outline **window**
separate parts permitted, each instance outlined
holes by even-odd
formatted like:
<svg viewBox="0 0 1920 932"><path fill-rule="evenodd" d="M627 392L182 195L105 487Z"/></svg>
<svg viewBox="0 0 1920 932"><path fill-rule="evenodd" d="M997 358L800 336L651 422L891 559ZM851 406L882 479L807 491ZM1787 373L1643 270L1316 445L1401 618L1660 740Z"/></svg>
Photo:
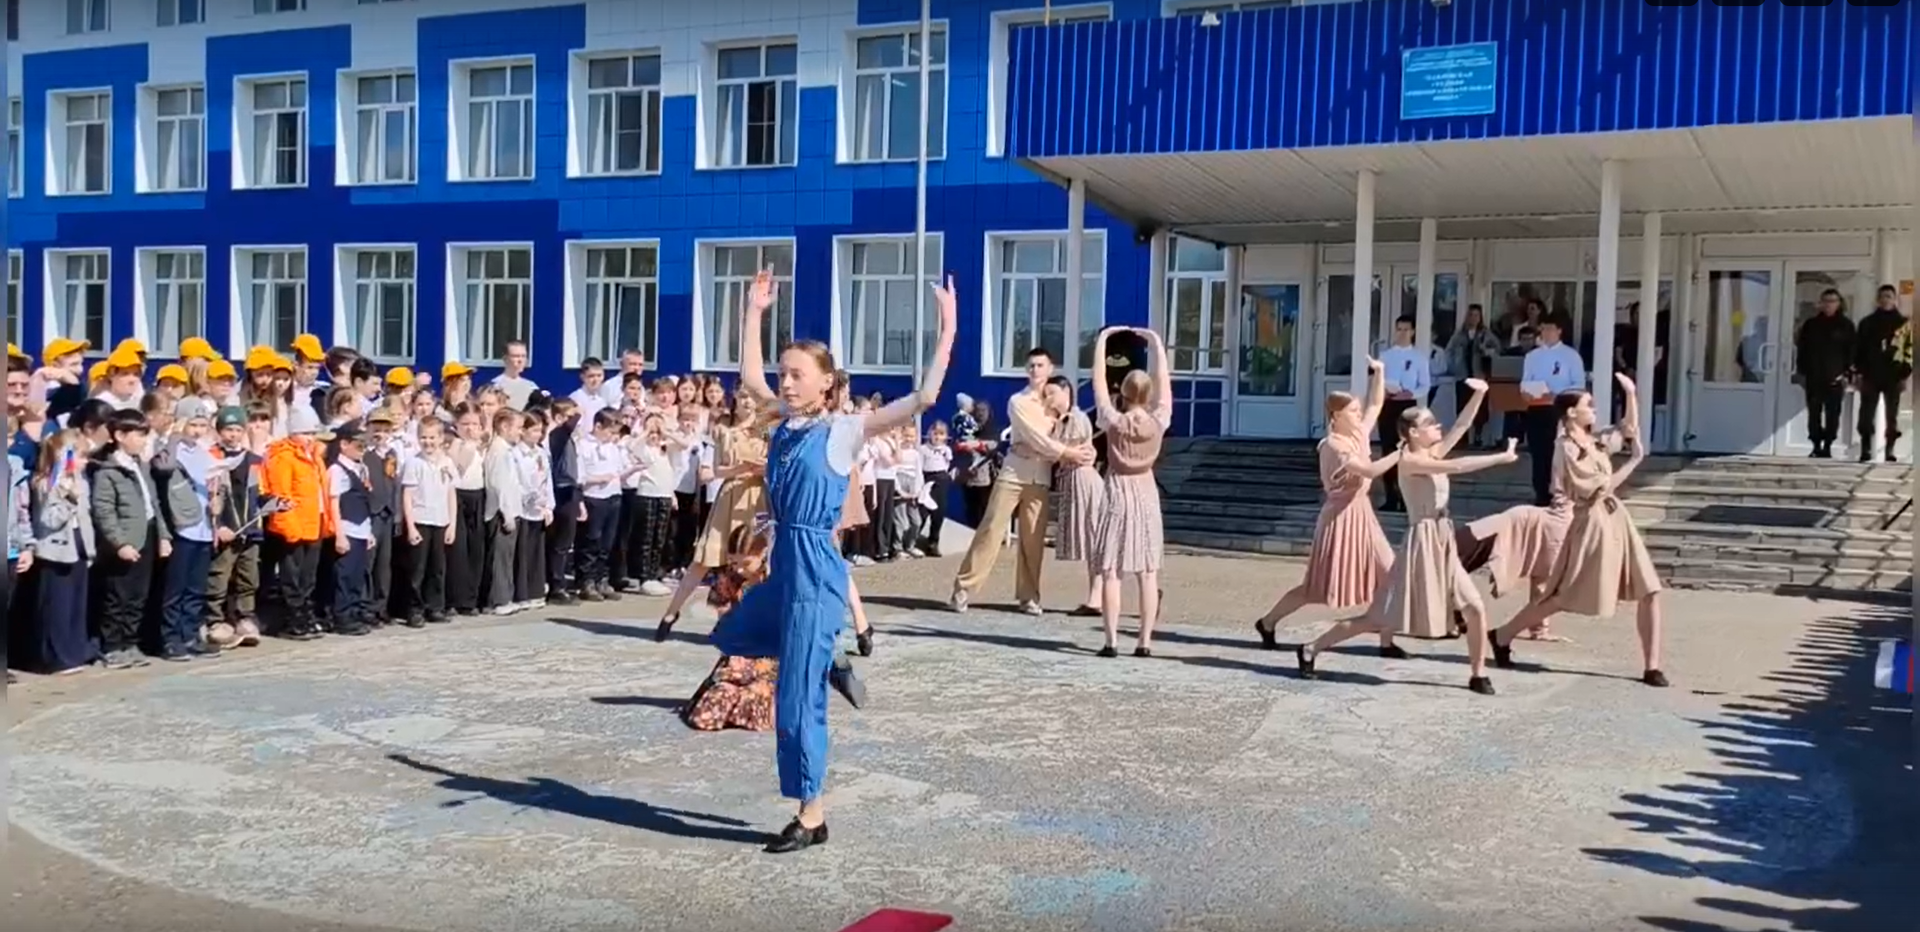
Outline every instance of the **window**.
<svg viewBox="0 0 1920 932"><path fill-rule="evenodd" d="M785 241L774 243L742 244L710 244L702 247L702 259L707 281L702 291L705 299L703 353L706 366L714 368L737 365L740 359L739 323L748 289L760 270L770 268L778 289L776 304L765 316L761 337L767 361L772 362L781 346L793 337L793 243Z"/></svg>
<svg viewBox="0 0 1920 932"><path fill-rule="evenodd" d="M48 336L64 336L84 340L96 349L108 346L110 255L104 251L48 251L47 256L50 285L48 323L52 331Z"/></svg>
<svg viewBox="0 0 1920 932"><path fill-rule="evenodd" d="M144 281L140 296L145 339L155 356L176 357L181 341L191 337L205 337L205 253L201 250L154 249L142 251L140 256L141 274Z"/></svg>
<svg viewBox="0 0 1920 932"><path fill-rule="evenodd" d="M307 81L302 77L254 80L244 83L242 91L251 111L250 123L246 127L251 133L251 162L242 168L249 188L301 187L307 184Z"/></svg>
<svg viewBox="0 0 1920 932"><path fill-rule="evenodd" d="M464 136L466 151L459 164L465 169L460 181L531 179L534 175L533 121L534 72L531 62L467 67L465 74L466 106L464 110L464 133L456 132L456 140Z"/></svg>
<svg viewBox="0 0 1920 932"><path fill-rule="evenodd" d="M346 331L353 345L376 360L390 364L410 363L415 355L416 254L413 248L342 249L341 265L352 270L351 291L346 300Z"/></svg>
<svg viewBox="0 0 1920 932"><path fill-rule="evenodd" d="M522 246L454 247L455 268L463 274L462 303L455 309L462 314L456 330L463 336L460 357L468 362L497 363L503 360L508 343L528 341L530 336L532 293L531 247Z"/></svg>
<svg viewBox="0 0 1920 932"><path fill-rule="evenodd" d="M1224 250L1204 242L1174 236L1168 265L1166 341L1169 347L1172 371L1184 373L1225 374L1226 322L1231 311L1227 296L1226 255Z"/></svg>
<svg viewBox="0 0 1920 932"><path fill-rule="evenodd" d="M205 183L205 88L194 86L153 90L151 100L155 117L152 139L151 189L155 191L191 191L204 189Z"/></svg>
<svg viewBox="0 0 1920 932"><path fill-rule="evenodd" d="M854 162L917 159L916 128L924 125L920 117L920 33L917 28L901 32L855 38L854 100L851 113ZM944 28L930 31L929 86L925 138L928 158L943 158L946 126L947 40Z"/></svg>
<svg viewBox="0 0 1920 932"><path fill-rule="evenodd" d="M1043 346L1065 362L1067 314L1066 233L993 235L989 240L993 306L991 364L1000 372L1012 373L1022 371L1029 349ZM1103 327L1105 236L1099 231L1085 233L1082 261L1082 289L1077 354L1081 370L1091 369L1093 342Z"/></svg>
<svg viewBox="0 0 1920 932"><path fill-rule="evenodd" d="M109 0L66 0L66 25L69 36L107 31L109 23Z"/></svg>
<svg viewBox="0 0 1920 932"><path fill-rule="evenodd" d="M942 241L938 235L928 235L924 263L914 262L914 237L910 236L841 239L836 259L840 273L837 354L848 368L910 371L915 368L916 342L922 363L933 348L937 321L926 269L942 269ZM924 306L928 316L919 318L919 309Z"/></svg>
<svg viewBox="0 0 1920 932"><path fill-rule="evenodd" d="M657 246L650 244L616 244L597 243L581 245L579 257L584 268L584 288L576 297L581 354L611 361L628 349L639 349L650 358L655 357L655 329L659 291Z"/></svg>
<svg viewBox="0 0 1920 932"><path fill-rule="evenodd" d="M57 150L50 171L50 194L67 195L104 194L110 191L111 149L111 93L102 91L73 93L56 96L53 102L63 124L63 130L53 141Z"/></svg>
<svg viewBox="0 0 1920 932"><path fill-rule="evenodd" d="M1173 4L1164 8L1167 16L1199 16L1207 13L1222 14L1234 12L1248 12L1265 9L1289 8L1312 2L1328 2L1328 0L1237 0L1237 2L1202 2L1187 4Z"/></svg>
<svg viewBox="0 0 1920 932"><path fill-rule="evenodd" d="M412 183L415 179L417 126L416 76L409 71L389 74L349 77L353 96L352 153L349 175L356 184Z"/></svg>
<svg viewBox="0 0 1920 932"><path fill-rule="evenodd" d="M714 164L719 167L761 167L795 165L797 145L797 46L791 43L737 48L723 48L716 51L717 101Z"/></svg>
<svg viewBox="0 0 1920 932"><path fill-rule="evenodd" d="M163 27L202 23L205 18L204 0L158 0L158 8L157 25Z"/></svg>
<svg viewBox="0 0 1920 932"><path fill-rule="evenodd" d="M607 175L653 173L660 171L661 147L661 66L658 54L590 58L585 63L587 93L579 173L586 175Z"/></svg>
<svg viewBox="0 0 1920 932"><path fill-rule="evenodd" d="M993 13L989 52L986 155L997 158L1004 156L1004 136L1008 103L1008 79L1011 35L1014 29L1062 26L1075 23L1108 21L1111 17L1110 7L1104 4L1065 7L1056 5L1049 10L1041 9L1012 10Z"/></svg>
<svg viewBox="0 0 1920 932"><path fill-rule="evenodd" d="M10 197L20 197L23 193L24 157L22 148L23 140L23 101L19 98L9 98L8 103L8 142L9 164L8 191Z"/></svg>
<svg viewBox="0 0 1920 932"><path fill-rule="evenodd" d="M7 323L8 341L16 345L23 343L23 287L24 253L19 250L9 250L7 254L7 284L5 312Z"/></svg>
<svg viewBox="0 0 1920 932"><path fill-rule="evenodd" d="M287 346L299 334L307 330L307 252L303 247L236 249L234 266L239 287L244 345Z"/></svg>
<svg viewBox="0 0 1920 932"><path fill-rule="evenodd" d="M253 11L257 14L261 14L303 11L306 7L306 0L253 0Z"/></svg>

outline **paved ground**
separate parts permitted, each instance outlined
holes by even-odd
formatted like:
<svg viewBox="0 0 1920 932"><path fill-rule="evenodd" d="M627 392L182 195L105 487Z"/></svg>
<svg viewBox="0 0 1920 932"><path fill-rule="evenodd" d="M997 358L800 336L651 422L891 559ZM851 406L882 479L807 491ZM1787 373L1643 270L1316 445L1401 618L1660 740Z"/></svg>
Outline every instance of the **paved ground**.
<svg viewBox="0 0 1920 932"><path fill-rule="evenodd" d="M881 632L867 711L833 708L832 845L794 858L767 858L751 842L789 812L776 796L769 735L689 733L671 713L712 662L702 617L664 647L648 638L655 601L286 647L180 668L31 682L12 691L9 928L22 930L507 929L835 930L879 905L906 905L955 913L963 929L1676 929L1890 929L1912 921L1894 897L1917 867L1905 714L1876 706L1862 666L1887 621L1857 607L1769 597L1677 592L1669 605L1671 691L1639 687L1630 623L1565 622L1577 644L1525 648L1538 669L1497 675L1498 698L1467 694L1460 643L1414 643L1422 659L1386 663L1363 651L1325 659L1320 683L1293 679L1291 657L1251 650L1245 621L1299 572L1290 563L1176 557L1169 572L1169 618L1154 660L1097 660L1095 625L1054 615L1039 620L993 611L1009 572L967 617L937 610L953 561L923 561L861 572ZM1080 595L1067 572L1055 572L1048 601L1067 607ZM1309 634L1328 617L1315 611L1282 634Z"/></svg>

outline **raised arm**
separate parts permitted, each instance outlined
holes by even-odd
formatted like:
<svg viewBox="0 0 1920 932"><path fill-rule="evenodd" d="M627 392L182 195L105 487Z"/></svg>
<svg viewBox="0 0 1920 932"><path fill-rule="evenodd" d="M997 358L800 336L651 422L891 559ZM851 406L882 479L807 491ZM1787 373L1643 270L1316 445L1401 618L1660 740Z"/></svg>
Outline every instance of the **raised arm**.
<svg viewBox="0 0 1920 932"><path fill-rule="evenodd" d="M1460 383L1470 389L1472 393L1467 403L1457 414L1454 422L1447 433L1432 454L1435 458L1445 458L1471 430L1488 390L1487 382L1477 378L1467 378Z"/></svg>
<svg viewBox="0 0 1920 932"><path fill-rule="evenodd" d="M1096 416L1094 422L1102 427L1117 418L1117 411L1108 393L1107 358L1107 349L1110 335L1117 331L1128 329L1123 327L1109 327L1101 331L1097 336L1094 349L1091 393L1094 399Z"/></svg>
<svg viewBox="0 0 1920 932"><path fill-rule="evenodd" d="M884 433L913 422L916 417L936 404L949 363L955 335L957 312L957 295L953 278L950 274L943 285L932 283L939 317L939 328L934 354L922 377L920 386L912 393L895 400L865 418L865 434L869 437Z"/></svg>
<svg viewBox="0 0 1920 932"><path fill-rule="evenodd" d="M1340 474L1371 480L1379 478L1400 464L1401 450L1396 448L1377 459L1369 459L1357 456L1346 459L1340 469Z"/></svg>
<svg viewBox="0 0 1920 932"><path fill-rule="evenodd" d="M1398 465L1403 474L1436 475L1462 475L1516 462L1518 458L1517 439L1509 439L1506 452L1448 459L1441 459L1428 456L1403 457Z"/></svg>
<svg viewBox="0 0 1920 932"><path fill-rule="evenodd" d="M1368 438L1375 432L1376 424L1384 404L1386 394L1385 387L1384 364L1372 357L1367 357L1366 364L1369 376L1369 385L1360 427L1361 435Z"/></svg>
<svg viewBox="0 0 1920 932"><path fill-rule="evenodd" d="M1637 389L1635 383L1623 373L1615 373L1615 379L1623 393L1624 409L1619 433L1628 446L1629 459L1614 469L1608 487L1609 492L1616 492L1637 469L1645 459L1646 451L1642 441L1637 400Z"/></svg>
<svg viewBox="0 0 1920 932"><path fill-rule="evenodd" d="M1154 354L1152 362L1155 372L1155 402L1154 417L1164 426L1171 422L1173 393L1171 369L1163 337L1157 329L1144 328L1150 339Z"/></svg>
<svg viewBox="0 0 1920 932"><path fill-rule="evenodd" d="M778 399L767 383L764 370L764 348L761 334L764 315L777 299L777 289L770 267L761 270L757 275L746 297L741 326L741 349L739 390L747 393L763 404L772 406Z"/></svg>

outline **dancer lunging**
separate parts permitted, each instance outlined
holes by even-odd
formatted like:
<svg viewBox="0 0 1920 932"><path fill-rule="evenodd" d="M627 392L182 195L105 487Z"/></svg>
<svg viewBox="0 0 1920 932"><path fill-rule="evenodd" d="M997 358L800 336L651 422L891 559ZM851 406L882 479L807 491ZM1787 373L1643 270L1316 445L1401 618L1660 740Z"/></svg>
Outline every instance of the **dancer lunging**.
<svg viewBox="0 0 1920 932"><path fill-rule="evenodd" d="M1305 579L1287 592L1254 624L1264 649L1279 650L1275 632L1279 623L1302 608L1316 604L1340 611L1369 604L1378 582L1393 562L1393 554L1370 501L1371 483L1397 464L1401 453L1396 449L1376 460L1371 457L1371 437L1385 401L1384 365L1368 358L1369 388L1365 405L1348 392L1332 392L1326 400L1328 434L1318 445L1319 474L1326 498L1316 522ZM1382 651L1391 648L1390 635L1382 634Z"/></svg>
<svg viewBox="0 0 1920 932"><path fill-rule="evenodd" d="M1427 637L1445 632L1451 611L1461 611L1473 636L1469 642L1470 690L1489 696L1495 692L1484 670L1486 648L1478 634L1486 627L1485 605L1458 557L1454 528L1449 513L1450 477L1518 461L1514 441L1504 453L1448 459L1448 454L1469 433L1488 386L1478 379L1469 379L1464 383L1474 393L1450 430L1443 434L1436 417L1424 407L1404 411L1395 427L1401 444L1399 470L1402 493L1408 505L1409 525L1396 559L1364 617L1341 621L1312 643L1296 649L1301 674L1313 678L1319 653L1343 641L1370 631L1387 635L1400 630ZM1381 655L1396 658L1407 656L1396 646L1383 647Z"/></svg>
<svg viewBox="0 0 1920 932"><path fill-rule="evenodd" d="M1157 329L1138 329L1151 341L1153 376L1139 370L1129 372L1121 383L1117 400L1107 396L1107 340L1113 333L1137 329L1119 327L1105 329L1098 337L1094 355L1093 384L1098 420L1108 439L1109 476L1103 512L1090 557L1101 573L1102 588L1099 605L1103 614L1105 642L1099 656L1116 657L1122 574L1134 574L1139 589L1140 623L1135 657L1151 657L1151 639L1160 608L1159 573L1163 562L1164 538L1160 500L1153 470L1172 414L1171 376L1164 343Z"/></svg>
<svg viewBox="0 0 1920 932"><path fill-rule="evenodd" d="M1561 393L1554 401L1561 429L1554 465L1556 476L1572 504L1573 516L1541 599L1524 607L1511 621L1488 635L1498 667L1512 667L1512 639L1561 611L1597 617L1612 617L1620 601L1636 602L1637 627L1643 654L1643 683L1662 688L1670 683L1660 668L1662 582L1630 513L1617 497L1617 491L1646 457L1638 423L1635 384L1624 375L1615 375L1626 396L1621 434L1629 448L1629 460L1616 470L1603 437L1597 436L1591 394L1579 390Z"/></svg>
<svg viewBox="0 0 1920 932"><path fill-rule="evenodd" d="M717 623L711 640L729 656L779 659L774 716L781 795L800 801L797 815L766 848L771 854L797 851L828 841L823 799L828 750L827 695L838 635L846 617L850 590L848 565L833 543L856 454L867 439L908 424L936 399L951 354L955 324L955 297L951 282L936 291L940 325L936 347L919 390L863 417L832 413L828 405L835 369L830 351L818 342L795 342L780 351L778 396L768 387L763 370L761 336L764 315L776 299L770 271L762 271L750 289L741 326L740 389L766 403L779 402L783 418L770 440L765 481L774 534L766 578Z"/></svg>

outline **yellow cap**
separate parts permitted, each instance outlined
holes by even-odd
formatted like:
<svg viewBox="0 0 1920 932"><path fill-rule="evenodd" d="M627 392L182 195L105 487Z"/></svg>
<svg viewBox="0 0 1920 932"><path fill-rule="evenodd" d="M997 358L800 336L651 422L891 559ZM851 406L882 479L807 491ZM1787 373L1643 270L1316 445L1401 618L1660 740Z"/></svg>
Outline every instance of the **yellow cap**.
<svg viewBox="0 0 1920 932"><path fill-rule="evenodd" d="M30 357L20 349L18 345L11 342L7 344L9 360L30 360Z"/></svg>
<svg viewBox="0 0 1920 932"><path fill-rule="evenodd" d="M292 350L301 359L308 362L320 362L326 358L326 351L316 336L312 334L300 334L292 342Z"/></svg>
<svg viewBox="0 0 1920 932"><path fill-rule="evenodd" d="M134 369L144 369L145 363L138 351L123 344L115 349L107 358L106 365L109 370Z"/></svg>
<svg viewBox="0 0 1920 932"><path fill-rule="evenodd" d="M236 379L238 375L234 366L229 360L217 359L208 364L206 374L209 379Z"/></svg>
<svg viewBox="0 0 1920 932"><path fill-rule="evenodd" d="M98 382L105 378L107 374L107 362L103 360L94 363L88 370L87 382L91 383Z"/></svg>
<svg viewBox="0 0 1920 932"><path fill-rule="evenodd" d="M179 348L179 357L183 360L202 359L210 362L222 358L205 338L197 337L191 337L182 341Z"/></svg>
<svg viewBox="0 0 1920 932"><path fill-rule="evenodd" d="M120 341L114 349L115 353L126 351L141 356L148 356L148 350L142 341L132 338L127 338Z"/></svg>
<svg viewBox="0 0 1920 932"><path fill-rule="evenodd" d="M56 337L47 344L43 353L43 361L48 364L62 357L85 352L91 348L91 344L87 341L61 337Z"/></svg>
<svg viewBox="0 0 1920 932"><path fill-rule="evenodd" d="M156 383L171 380L185 385L189 380L188 374L184 366L177 364L169 364L161 366L155 377Z"/></svg>
<svg viewBox="0 0 1920 932"><path fill-rule="evenodd" d="M266 363L266 368L281 371L292 372L295 367L291 359L278 353L270 353Z"/></svg>
<svg viewBox="0 0 1920 932"><path fill-rule="evenodd" d="M456 361L445 363L441 370L441 377L443 381L454 378L471 375L475 370L464 364Z"/></svg>
<svg viewBox="0 0 1920 932"><path fill-rule="evenodd" d="M400 388L413 386L414 376L410 369L403 367L392 367L385 375L385 383L389 386Z"/></svg>

